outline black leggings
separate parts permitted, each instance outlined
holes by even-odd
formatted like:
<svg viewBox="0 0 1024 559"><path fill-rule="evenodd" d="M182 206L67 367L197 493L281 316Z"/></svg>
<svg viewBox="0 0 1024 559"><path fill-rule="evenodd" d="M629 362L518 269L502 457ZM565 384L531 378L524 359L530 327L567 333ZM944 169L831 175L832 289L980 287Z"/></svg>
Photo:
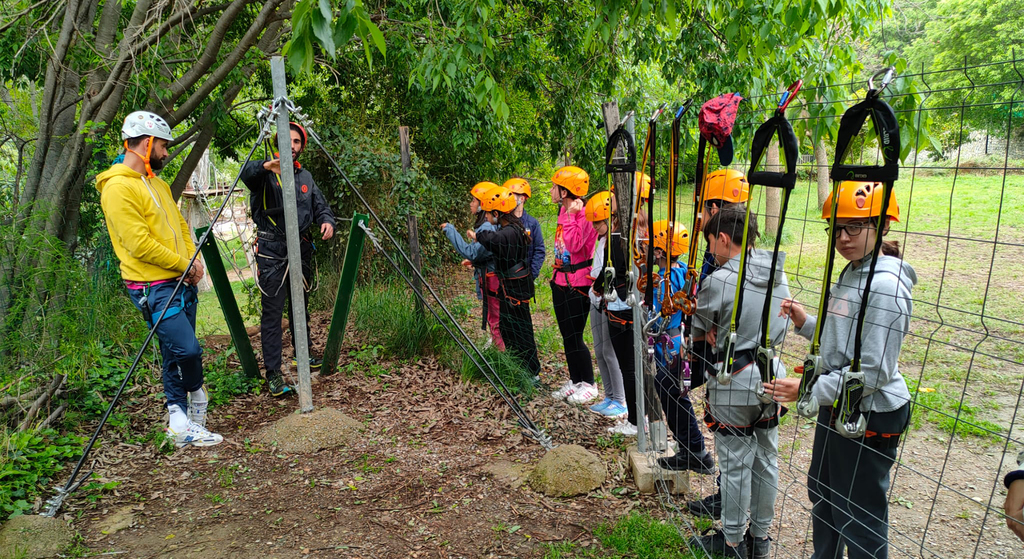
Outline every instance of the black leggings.
<svg viewBox="0 0 1024 559"><path fill-rule="evenodd" d="M564 286L551 282L553 305L558 326L563 339L565 356L570 375L570 379L573 383L586 382L594 385L594 377L592 357L590 352L584 341L584 334L589 313L590 303L588 295L579 288Z"/></svg>
<svg viewBox="0 0 1024 559"><path fill-rule="evenodd" d="M534 335L532 317L528 300L520 302L510 301L507 297L501 296L500 301L499 330L506 347L510 352L533 377L539 375L540 367Z"/></svg>
<svg viewBox="0 0 1024 559"><path fill-rule="evenodd" d="M610 338L623 379L624 393L628 414L628 420L632 425L637 425L637 414L634 339L633 324L633 309L618 311L607 311L609 318L608 324Z"/></svg>

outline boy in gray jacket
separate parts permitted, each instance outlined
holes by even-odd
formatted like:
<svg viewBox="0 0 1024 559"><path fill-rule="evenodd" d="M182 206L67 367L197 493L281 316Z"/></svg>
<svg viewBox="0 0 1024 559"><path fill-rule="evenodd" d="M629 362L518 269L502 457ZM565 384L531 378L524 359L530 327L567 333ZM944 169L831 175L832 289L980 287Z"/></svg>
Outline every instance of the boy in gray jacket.
<svg viewBox="0 0 1024 559"><path fill-rule="evenodd" d="M750 215L747 234L748 248L743 248L743 233L746 215L744 208L726 208L712 217L702 230L711 253L719 267L702 283L693 322L694 339L704 339L713 345L719 358L724 357L728 340L742 254L746 249L742 301L738 319L732 366L727 383L721 383L712 375L729 364L720 362L708 372L708 410L704 420L715 435L721 479L723 531L691 540L691 547L700 547L709 552L737 558L767 558L769 553L768 533L773 519L778 476L777 456L779 404L762 404L755 394L762 377L753 357L760 338L760 317L769 281L773 281L773 313L778 314L782 301L789 297L788 282L783 270L784 255L780 254L776 270L771 271L772 252L751 248L758 234L756 215ZM773 320L770 325L772 344L782 343L788 324L787 320ZM786 373L779 365L774 373L780 378ZM749 534L745 535L749 518Z"/></svg>

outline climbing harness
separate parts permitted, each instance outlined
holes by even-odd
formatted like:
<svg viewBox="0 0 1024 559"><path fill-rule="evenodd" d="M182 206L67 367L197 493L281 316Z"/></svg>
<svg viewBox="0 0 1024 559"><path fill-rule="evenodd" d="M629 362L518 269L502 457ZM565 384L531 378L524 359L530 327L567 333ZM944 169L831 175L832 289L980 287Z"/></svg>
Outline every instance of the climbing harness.
<svg viewBox="0 0 1024 559"><path fill-rule="evenodd" d="M833 405L838 411L835 425L838 432L846 438L860 438L866 433L866 417L861 413L860 404L863 397L865 374L861 371L862 335L872 282L881 248L888 209L895 182L898 178L898 160L900 148L899 126L893 109L880 95L896 76L895 68L889 67L878 72L868 80L869 89L865 100L847 110L842 116L837 140L835 158L829 177L833 180L831 216L829 221L826 268L822 282L817 321L809 353L805 360L797 405L797 412L806 417L811 417L817 413L817 403L812 394L813 386L823 371L823 361L820 355L820 337L827 315L827 305L836 244L838 197L842 181L851 180L883 183L882 205L878 218L876 237L856 323L853 355L849 370L842 373L842 390ZM853 139L860 131L870 115L884 164L880 166L848 165L842 163ZM881 86L875 89L874 78L882 77Z"/></svg>
<svg viewBox="0 0 1024 559"><path fill-rule="evenodd" d="M759 345L756 350L755 361L759 369L762 383L756 386L755 394L762 404L770 404L774 399L764 391L764 383L771 383L775 378L775 367L778 358L771 339L770 326L775 271L779 261L780 248L790 197L796 183L796 164L799 154L799 143L791 125L785 117L785 111L802 86L802 80L796 80L783 94L774 115L756 130L753 137L751 149L751 164L747 178L749 184L782 189L781 207L771 263L769 270L770 277L766 290L760 325ZM786 173L761 171L756 170L769 143L777 134L786 163Z"/></svg>
<svg viewBox="0 0 1024 559"><path fill-rule="evenodd" d="M167 303L153 322L149 331L119 387L84 449L80 458L64 486L55 488L56 494L47 501L42 516L54 517L67 497L81 486L82 482L90 476L91 472L81 479L77 479L102 430L105 425L153 339L159 326L164 319L180 311L173 311L173 302L181 291L184 281L199 255L202 247L208 240L213 230L211 225L196 243L196 248L189 260L185 271L177 281ZM241 166L249 161L266 135L270 133L277 111L280 105L276 100L272 107L261 110L257 115L257 122L263 122L259 136ZM216 224L237 186L240 175L236 175L227 195L211 221Z"/></svg>

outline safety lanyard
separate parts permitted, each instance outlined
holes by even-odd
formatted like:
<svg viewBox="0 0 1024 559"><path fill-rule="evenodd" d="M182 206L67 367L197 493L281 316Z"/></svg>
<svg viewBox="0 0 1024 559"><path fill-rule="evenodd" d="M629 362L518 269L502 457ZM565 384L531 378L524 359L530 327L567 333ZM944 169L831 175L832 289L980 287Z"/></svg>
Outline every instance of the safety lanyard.
<svg viewBox="0 0 1024 559"><path fill-rule="evenodd" d="M754 134L751 147L751 165L747 175L749 184L782 189L781 208L769 272L769 281L767 286L760 324L759 346L756 351L755 356L761 377L762 383L757 386L755 392L762 404L771 404L772 396L765 393L763 384L774 380L775 362L777 358L771 339L770 327L775 270L778 265L781 242L790 196L796 184L796 163L799 155L798 140L789 121L785 117L785 110L802 86L802 80L796 80L783 94L774 115L757 129ZM778 172L756 171L768 145L777 134L786 162L786 173Z"/></svg>
<svg viewBox="0 0 1024 559"><path fill-rule="evenodd" d="M854 438L863 436L866 429L866 419L859 409L864 387L864 375L861 370L862 334L872 282L881 248L890 198L898 175L898 160L900 149L899 127L893 108L880 96L882 92L896 76L895 69L890 67L877 73L868 80L869 90L864 100L843 113L837 138L835 158L830 174L832 182L832 208L828 230L828 253L819 302L818 317L809 353L806 360L797 407L800 414L809 417L816 413L817 404L811 393L814 383L824 371L820 354L820 338L827 315L827 293L830 287L834 259L836 220L841 182L851 180L883 183L882 203L876 228L876 237L856 323L853 354L850 369L843 374L842 391L836 403L839 412L835 427L843 437ZM869 115L881 150L883 166L846 165L842 163L853 139L859 134ZM875 88L873 80L881 75L883 79L880 88Z"/></svg>
<svg viewBox="0 0 1024 559"><path fill-rule="evenodd" d="M749 253L748 246L748 233L752 204L747 200L740 250L736 284L730 322L730 328L720 365L722 365L716 375L719 383L725 385L731 383L733 366L735 354L735 348L738 342L737 330L740 318L744 292L743 285L745 281L747 257Z"/></svg>
<svg viewBox="0 0 1024 559"><path fill-rule="evenodd" d="M692 105L693 100L688 98L677 111L671 127L670 162L668 180L668 204L666 254L667 261L671 262L672 251L674 244L674 235L676 224L676 197L678 177L678 161L680 138L680 127L682 118ZM670 280L663 291L663 298L661 306L661 316L666 319L670 316L681 310L673 290ZM681 290L679 294L685 294ZM666 273L666 277L671 274Z"/></svg>
<svg viewBox="0 0 1024 559"><path fill-rule="evenodd" d="M660 107L656 110L648 122L648 132L647 143L650 149L650 173L651 186L647 200L647 254L646 271L643 275L646 281L643 297L643 305L649 309L653 309L654 287L653 270L654 266L653 233L653 196L656 183L656 157L657 121L668 104L663 102ZM639 210L643 188L637 188L637 206Z"/></svg>
<svg viewBox="0 0 1024 559"><path fill-rule="evenodd" d="M627 173L632 181L636 182L636 150L633 137L625 127L626 123L633 117L634 112L630 111L608 138L605 149L605 170L608 177L608 189L613 202L616 196L613 178L614 173ZM616 272L612 258L612 226L613 220L610 212L608 223L608 231L606 235L605 252L605 260L603 273L604 279L604 289L603 298L605 302L613 302L616 298L614 283ZM624 145L624 150L616 162L615 150L620 149L620 144Z"/></svg>

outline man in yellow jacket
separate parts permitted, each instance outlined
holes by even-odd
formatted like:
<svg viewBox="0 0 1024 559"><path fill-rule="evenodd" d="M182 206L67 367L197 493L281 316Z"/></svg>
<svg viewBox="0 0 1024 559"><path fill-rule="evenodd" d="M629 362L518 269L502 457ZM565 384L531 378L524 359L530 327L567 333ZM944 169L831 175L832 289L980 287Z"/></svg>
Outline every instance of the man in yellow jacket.
<svg viewBox="0 0 1024 559"><path fill-rule="evenodd" d="M107 226L114 250L120 261L120 271L132 301L141 312L149 327L164 312L157 330L163 365L163 382L169 416L168 434L178 446L213 446L223 441L223 437L206 429L207 394L203 387L202 351L195 334L197 291L195 286L205 273L199 260L188 266L195 249L188 227L173 198L168 184L155 175L168 156L167 145L173 138L170 128L164 119L150 112L138 111L127 115L122 128L125 150L124 161L99 174L96 181ZM177 282L184 274L184 284L172 299Z"/></svg>

